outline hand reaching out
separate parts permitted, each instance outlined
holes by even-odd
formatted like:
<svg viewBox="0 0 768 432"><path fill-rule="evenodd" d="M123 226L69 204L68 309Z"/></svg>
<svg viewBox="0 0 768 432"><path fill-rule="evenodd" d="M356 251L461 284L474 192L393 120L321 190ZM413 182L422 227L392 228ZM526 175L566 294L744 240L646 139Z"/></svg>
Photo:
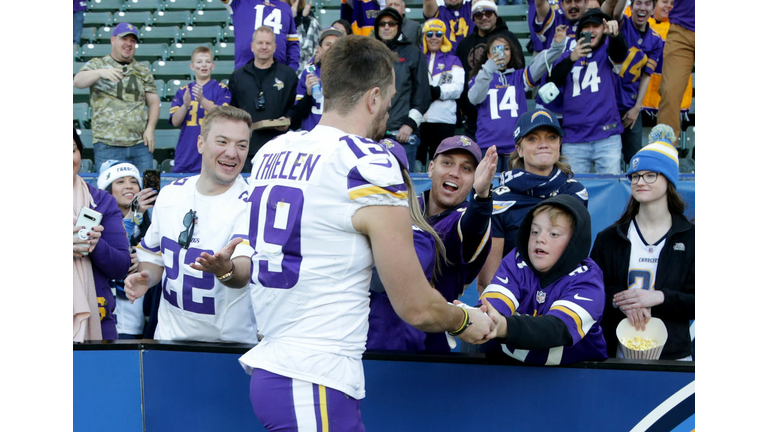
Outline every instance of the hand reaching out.
<svg viewBox="0 0 768 432"><path fill-rule="evenodd" d="M237 245L241 243L244 240L238 237L233 239L223 248L213 255L204 252L189 265L194 269L206 272L211 273L217 276L222 276L230 271L234 269L234 264L231 260L231 256L234 252Z"/></svg>
<svg viewBox="0 0 768 432"><path fill-rule="evenodd" d="M498 156L495 144L489 148L477 167L474 174L474 181L473 186L478 196L486 199L490 193L490 187L497 168Z"/></svg>

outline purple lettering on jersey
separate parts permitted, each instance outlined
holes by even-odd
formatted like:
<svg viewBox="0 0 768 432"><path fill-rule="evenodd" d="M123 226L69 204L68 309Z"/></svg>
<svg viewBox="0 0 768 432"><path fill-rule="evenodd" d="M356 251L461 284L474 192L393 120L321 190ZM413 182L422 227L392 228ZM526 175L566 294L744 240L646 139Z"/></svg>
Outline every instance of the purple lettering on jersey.
<svg viewBox="0 0 768 432"><path fill-rule="evenodd" d="M169 291L167 288L167 280L177 280L179 273L179 269L178 256L181 250L181 246L173 240L163 236L161 240L161 247L160 245L161 253L165 256L169 251L174 258L171 266L165 265L165 276L163 280L163 295L165 299L169 304L178 308L177 292L173 291Z"/></svg>
<svg viewBox="0 0 768 432"><path fill-rule="evenodd" d="M266 154L262 156L261 164L259 166L258 170L256 171L255 178L260 178L259 176L265 164L265 161L269 158L270 154Z"/></svg>
<svg viewBox="0 0 768 432"><path fill-rule="evenodd" d="M315 167L321 156L322 155L316 155L314 162L312 162L313 154L308 154L306 161L302 170L299 177L299 180L309 181ZM303 176L306 172L306 177Z"/></svg>
<svg viewBox="0 0 768 432"><path fill-rule="evenodd" d="M183 292L182 296L183 300L183 309L190 312L209 315L215 315L215 298L212 296L203 296L201 302L195 302L193 293L195 289L209 291L213 289L215 285L214 274L206 272L201 272L201 278L186 274L183 277ZM185 255L184 263L187 265L194 263L196 258L203 252L213 255L215 251L193 248L189 248Z"/></svg>
<svg viewBox="0 0 768 432"><path fill-rule="evenodd" d="M293 164L290 172L288 176L288 179L293 180L298 180L298 178L294 176L294 171L295 171L297 167L301 166L301 161L308 155L305 153L298 153L298 154Z"/></svg>
<svg viewBox="0 0 768 432"><path fill-rule="evenodd" d="M281 157L286 153L284 152L280 152L275 155L275 159L273 164L269 173L266 177L270 179L274 179L277 178L277 167L281 165Z"/></svg>
<svg viewBox="0 0 768 432"><path fill-rule="evenodd" d="M287 162L292 151L288 151L283 153L285 153L284 164L283 162L282 167L278 176L278 178L285 179L288 177L284 175L284 170L287 165L286 161Z"/></svg>

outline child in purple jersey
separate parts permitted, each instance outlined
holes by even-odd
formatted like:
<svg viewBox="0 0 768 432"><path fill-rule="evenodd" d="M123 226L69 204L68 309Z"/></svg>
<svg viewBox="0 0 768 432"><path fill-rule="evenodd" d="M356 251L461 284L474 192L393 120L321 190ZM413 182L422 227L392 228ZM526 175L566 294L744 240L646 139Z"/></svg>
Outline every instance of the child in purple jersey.
<svg viewBox="0 0 768 432"><path fill-rule="evenodd" d="M371 283L369 325L366 349L421 351L425 349L426 332L419 330L408 324L397 315L374 266ZM394 140L385 138L381 142L398 160L408 192L409 206L413 223L414 248L427 280L431 282L433 278L439 271L439 264L436 266L436 257L445 260L445 248L438 234L426 221L420 210L417 195L409 174L409 168L406 151L402 145Z"/></svg>
<svg viewBox="0 0 768 432"><path fill-rule="evenodd" d="M520 115L527 111L526 91L534 87L536 82L546 73L546 61L553 63L561 54L565 45L565 26L560 26L553 45L544 56L537 56L529 67L525 67L524 58L510 38L501 32L490 37L480 59L476 64L470 75L468 98L470 102L477 106L477 127L476 138L482 149L495 145L501 157L497 172L501 172L509 155L515 150L514 132ZM495 53L497 47L503 47L503 52Z"/></svg>
<svg viewBox="0 0 768 432"><path fill-rule="evenodd" d="M505 257L491 284L487 287L480 298L496 325L496 341L501 344L501 350L509 356L526 363L556 365L607 358L606 345L600 325L605 297L602 271L589 256L591 244L591 219L588 211L579 199L570 195L558 195L543 201L528 212L519 231L516 248ZM485 352L495 352L499 347L488 344Z"/></svg>
<svg viewBox="0 0 768 432"><path fill-rule="evenodd" d="M580 38L574 50L565 53L553 69L548 81L552 82L559 87L563 87L563 127L565 134L561 151L567 158L575 173L589 173L593 164L596 173L617 174L621 172L621 143L620 134L624 131L616 101L616 86L617 76L613 69L614 65L622 63L627 55L627 47L623 37L618 28L618 23L599 9L589 9L579 22L577 33L590 33L591 40L588 44L584 38Z"/></svg>
<svg viewBox="0 0 768 432"><path fill-rule="evenodd" d="M235 33L235 70L253 60L254 56L251 50L251 43L255 29L264 26L271 27L275 35L276 49L274 55L275 60L296 70L300 60L300 45L293 15L290 5L280 0L221 0L230 12Z"/></svg>
<svg viewBox="0 0 768 432"><path fill-rule="evenodd" d="M208 47L202 46L195 49L192 54L190 66L195 76L195 81L177 90L170 109L169 123L176 127L182 127L174 156L174 173L201 173L202 157L198 151L197 146L198 137L200 133L200 124L206 113L218 105L228 105L231 100L231 93L225 85L211 78L211 74L215 68L212 51Z"/></svg>

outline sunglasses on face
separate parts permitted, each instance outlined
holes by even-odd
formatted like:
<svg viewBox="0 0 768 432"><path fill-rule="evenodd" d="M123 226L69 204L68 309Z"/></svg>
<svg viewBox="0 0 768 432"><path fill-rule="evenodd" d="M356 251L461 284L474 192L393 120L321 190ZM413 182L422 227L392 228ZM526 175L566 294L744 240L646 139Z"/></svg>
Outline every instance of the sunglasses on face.
<svg viewBox="0 0 768 432"><path fill-rule="evenodd" d="M193 235L196 216L196 212L190 209L188 213L184 216L183 223L185 229L179 235L177 243L185 249L189 248Z"/></svg>
<svg viewBox="0 0 768 432"><path fill-rule="evenodd" d="M485 11L483 11L475 13L473 16L474 19L489 18L494 15L494 12L489 10Z"/></svg>
<svg viewBox="0 0 768 432"><path fill-rule="evenodd" d="M398 24L394 21L380 21L378 25L379 28L390 27L397 27Z"/></svg>
<svg viewBox="0 0 768 432"><path fill-rule="evenodd" d="M438 38L442 38L443 34L443 32L441 31L427 31L426 34L427 38L437 37Z"/></svg>
<svg viewBox="0 0 768 432"><path fill-rule="evenodd" d="M265 109L265 103L266 105L265 97L262 90L259 94L259 98L258 96L256 110L260 111Z"/></svg>

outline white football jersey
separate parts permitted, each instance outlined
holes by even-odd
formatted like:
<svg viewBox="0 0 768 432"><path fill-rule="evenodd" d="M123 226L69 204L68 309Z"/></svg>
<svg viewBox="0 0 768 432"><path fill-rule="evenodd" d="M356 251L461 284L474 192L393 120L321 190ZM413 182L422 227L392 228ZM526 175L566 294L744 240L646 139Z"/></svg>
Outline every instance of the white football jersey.
<svg viewBox="0 0 768 432"><path fill-rule="evenodd" d="M658 261L662 250L666 242L666 236L655 244L647 244L637 229L636 222L633 220L629 227L628 238L631 243L631 248L628 277L628 289L638 289L655 290L655 279L658 266Z"/></svg>
<svg viewBox="0 0 768 432"><path fill-rule="evenodd" d="M244 241L236 247L232 257L251 256L253 251L248 241L248 206L244 200L247 195L247 184L241 175L226 193L214 196L205 196L199 193L195 186L200 175L180 179L162 188L155 203L151 225L136 251L140 262L149 262L165 267L161 285L163 291L158 313L158 322L154 337L158 340L189 340L193 341L257 343L257 328L250 300L249 286L239 289L226 287L212 274L193 269L189 265L203 252L213 254L224 248L233 237L241 237ZM179 235L186 229L182 222L190 209L195 210L197 219L189 249L182 248L178 243Z"/></svg>
<svg viewBox="0 0 768 432"><path fill-rule="evenodd" d="M373 258L368 238L354 229L351 218L359 208L371 205L407 206L407 192L397 160L383 146L372 140L348 134L331 127L319 125L310 132L289 132L267 143L254 158L252 173L249 179L250 225L249 239L255 251L252 264L252 301L264 340L239 359L248 374L255 368L337 389L357 399L365 396L362 358L368 329L369 291Z"/></svg>

